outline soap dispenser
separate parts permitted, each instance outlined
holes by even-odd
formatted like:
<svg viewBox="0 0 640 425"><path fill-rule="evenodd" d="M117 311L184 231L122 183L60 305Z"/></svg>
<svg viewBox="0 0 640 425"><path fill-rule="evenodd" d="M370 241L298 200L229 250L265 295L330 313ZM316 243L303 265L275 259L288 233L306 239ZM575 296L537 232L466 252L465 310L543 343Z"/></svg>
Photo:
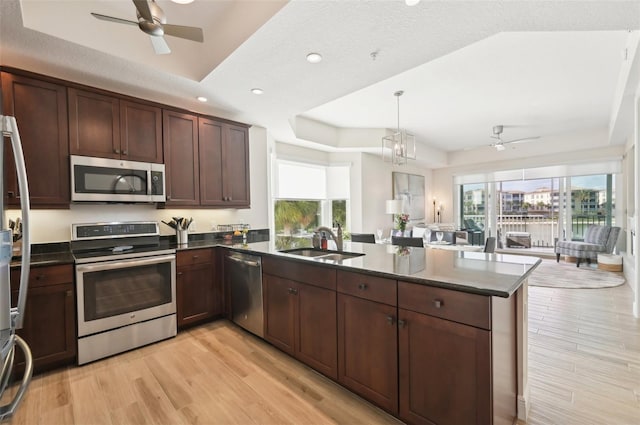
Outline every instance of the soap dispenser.
<svg viewBox="0 0 640 425"><path fill-rule="evenodd" d="M320 247L320 236L318 232L314 232L313 236L312 237L312 244L313 248L319 249Z"/></svg>
<svg viewBox="0 0 640 425"><path fill-rule="evenodd" d="M323 250L327 250L327 243L328 243L325 232L322 232L321 243L321 249Z"/></svg>

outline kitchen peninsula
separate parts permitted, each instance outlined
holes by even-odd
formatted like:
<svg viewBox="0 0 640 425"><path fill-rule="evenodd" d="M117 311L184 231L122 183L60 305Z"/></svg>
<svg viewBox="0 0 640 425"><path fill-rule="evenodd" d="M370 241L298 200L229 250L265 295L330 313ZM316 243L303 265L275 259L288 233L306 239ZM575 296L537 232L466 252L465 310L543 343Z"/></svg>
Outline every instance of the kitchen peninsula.
<svg viewBox="0 0 640 425"><path fill-rule="evenodd" d="M541 259L529 257L354 243L345 243L344 251L365 255L339 259L335 256L307 257L277 250L272 241L231 248L262 255L265 310L265 340L408 423L427 423L448 424L471 423L484 424L513 423L516 417L525 418L527 392L526 373L527 316L526 305L526 280Z"/></svg>
<svg viewBox="0 0 640 425"><path fill-rule="evenodd" d="M251 242L265 239L253 230L248 245L220 238L192 235L188 244L177 245L174 239L163 239L162 248L176 248L181 263L179 285L192 287L189 293L200 294L207 288L218 288L215 294L179 300L178 306L194 301L195 305L181 310L187 319L180 323L209 321L230 309L228 287L222 277L222 257L233 251L261 256L264 309L264 339L287 354L406 422L448 424L471 423L484 424L513 423L515 417L523 418L526 405L526 280L541 260L529 257L344 242L344 260L335 255L308 257L285 251L296 247L277 246L273 241ZM55 267L69 267L70 255L50 254L45 258L42 254L31 256L40 271L35 276ZM186 278L201 270L214 277L212 281ZM74 330L75 315L70 307L68 321L58 326ZM199 310L210 298L215 309ZM59 354L73 358L75 349ZM349 253L364 254L349 258Z"/></svg>

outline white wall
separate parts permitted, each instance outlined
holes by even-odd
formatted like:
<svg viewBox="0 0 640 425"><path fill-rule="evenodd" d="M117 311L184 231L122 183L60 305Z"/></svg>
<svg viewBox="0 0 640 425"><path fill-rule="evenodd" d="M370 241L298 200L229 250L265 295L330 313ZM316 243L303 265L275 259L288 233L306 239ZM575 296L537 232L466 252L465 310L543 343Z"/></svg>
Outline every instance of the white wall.
<svg viewBox="0 0 640 425"><path fill-rule="evenodd" d="M69 240L71 224L76 223L109 221L160 220L170 221L173 216L193 217L195 226L192 232L208 232L215 224L249 223L252 228L269 228L268 211L267 146L267 133L264 128L254 126L249 129L251 208L238 210L230 209L156 209L155 205L137 204L72 204L70 210L31 210L32 228L32 243L60 242ZM20 215L19 210L8 210L6 214L8 218L14 219ZM167 235L174 234L173 229L161 224L161 233Z"/></svg>

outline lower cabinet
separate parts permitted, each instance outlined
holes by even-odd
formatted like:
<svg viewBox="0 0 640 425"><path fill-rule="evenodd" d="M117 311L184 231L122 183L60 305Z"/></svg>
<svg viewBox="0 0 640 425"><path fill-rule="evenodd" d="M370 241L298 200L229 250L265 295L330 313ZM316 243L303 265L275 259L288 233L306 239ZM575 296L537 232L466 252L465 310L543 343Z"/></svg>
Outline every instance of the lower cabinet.
<svg viewBox="0 0 640 425"><path fill-rule="evenodd" d="M265 339L277 347L293 356L318 371L332 378L337 380L337 348L336 325L336 291L315 286L268 274L263 274L263 280L265 307Z"/></svg>
<svg viewBox="0 0 640 425"><path fill-rule="evenodd" d="M223 313L222 284L221 280L216 278L216 260L219 256L214 256L211 248L203 249L179 251L177 257L176 289L177 309L177 323L179 329L185 326L201 322Z"/></svg>
<svg viewBox="0 0 640 425"><path fill-rule="evenodd" d="M332 379L337 379L337 326L336 303L336 273L334 269L270 257L262 257L265 323L265 339L274 345Z"/></svg>
<svg viewBox="0 0 640 425"><path fill-rule="evenodd" d="M400 418L412 424L492 424L491 407L491 387L490 332L470 326L406 310L399 309L399 324Z"/></svg>
<svg viewBox="0 0 640 425"><path fill-rule="evenodd" d="M516 417L517 365L516 297L498 298L391 279L378 276L317 266L265 256L263 260L263 281L265 308L265 339L281 349L376 405L410 424L442 425L512 423Z"/></svg>
<svg viewBox="0 0 640 425"><path fill-rule="evenodd" d="M338 344L339 380L341 384L386 410L394 414L398 413L398 351L397 338L398 332L396 324L397 307L340 293L338 297Z"/></svg>
<svg viewBox="0 0 640 425"><path fill-rule="evenodd" d="M22 337L29 346L34 360L34 368L36 372L44 371L52 367L74 362L76 357L76 347L77 343L75 322L76 316L75 295L73 273L73 268L71 264L45 267L33 267L30 272L28 295L25 310L25 315L22 329L18 330L17 334ZM19 291L20 269L11 269L12 305L16 305ZM21 353L17 356L19 363L23 362L23 357Z"/></svg>

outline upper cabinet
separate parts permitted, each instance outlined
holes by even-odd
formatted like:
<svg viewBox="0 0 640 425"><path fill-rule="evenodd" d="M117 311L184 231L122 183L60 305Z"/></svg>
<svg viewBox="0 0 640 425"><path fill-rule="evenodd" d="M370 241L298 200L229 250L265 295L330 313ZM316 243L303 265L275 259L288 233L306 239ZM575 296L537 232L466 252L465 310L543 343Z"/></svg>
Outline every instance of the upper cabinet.
<svg viewBox="0 0 640 425"><path fill-rule="evenodd" d="M167 206L193 206L234 208L250 206L249 189L249 160L248 129L242 126L234 125L224 122L165 109L163 117L165 163L167 171Z"/></svg>
<svg viewBox="0 0 640 425"><path fill-rule="evenodd" d="M2 88L2 114L16 116L22 141L31 195L31 205L35 208L68 208L70 203L70 176L69 155L76 155L165 164L167 198L166 207L246 208L250 206L249 153L248 125L172 109L163 105L20 70L2 67L0 73ZM20 206L20 197L10 144L5 143L4 190L5 205Z"/></svg>
<svg viewBox="0 0 640 425"><path fill-rule="evenodd" d="M165 110L163 114L163 133L166 173L165 180L167 196L166 205L170 207L175 206L196 206L200 205L198 133L197 116L169 110Z"/></svg>
<svg viewBox="0 0 640 425"><path fill-rule="evenodd" d="M69 141L71 154L146 162L163 163L162 141L162 116L160 108L141 103L137 103L91 91L69 88L68 92L69 106Z"/></svg>
<svg viewBox="0 0 640 425"><path fill-rule="evenodd" d="M29 184L31 206L35 208L68 208L70 200L68 130L67 121L67 101L66 90L64 86L5 72L2 72L0 78L2 82L2 102L3 114L15 116L21 138ZM10 206L20 206L20 197L10 143L5 143L5 191L3 195Z"/></svg>
<svg viewBox="0 0 640 425"><path fill-rule="evenodd" d="M237 207L248 207L250 203L249 182L249 159L248 128L204 118L199 118L200 180L200 195L201 205L208 206Z"/></svg>

